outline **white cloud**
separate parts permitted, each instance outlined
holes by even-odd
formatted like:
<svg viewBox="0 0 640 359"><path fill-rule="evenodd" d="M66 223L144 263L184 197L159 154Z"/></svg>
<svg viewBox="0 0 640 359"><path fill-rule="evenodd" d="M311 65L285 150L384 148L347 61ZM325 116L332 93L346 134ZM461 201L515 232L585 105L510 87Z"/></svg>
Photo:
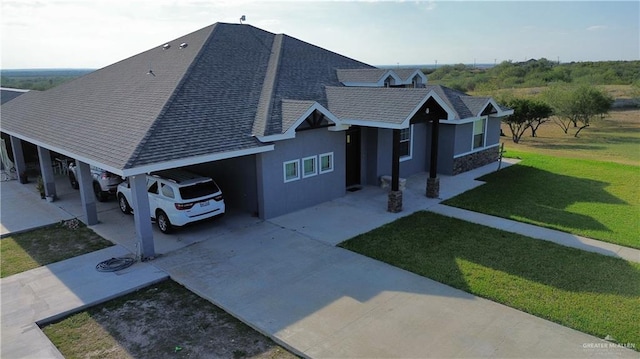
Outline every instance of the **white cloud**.
<svg viewBox="0 0 640 359"><path fill-rule="evenodd" d="M599 31L604 30L608 28L606 25L595 25L587 27L586 31Z"/></svg>

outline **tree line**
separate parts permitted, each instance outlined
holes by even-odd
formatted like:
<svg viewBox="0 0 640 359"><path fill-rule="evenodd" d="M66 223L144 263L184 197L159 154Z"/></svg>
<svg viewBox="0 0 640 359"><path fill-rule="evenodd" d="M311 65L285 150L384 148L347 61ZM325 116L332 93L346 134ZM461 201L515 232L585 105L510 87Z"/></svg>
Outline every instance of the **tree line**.
<svg viewBox="0 0 640 359"><path fill-rule="evenodd" d="M613 103L613 98L601 90L589 85L583 85L576 87L570 87L566 85L554 85L549 87L536 99L521 98L510 96L504 96L499 101L506 106L514 110L514 114L503 119L510 129L513 142L518 143L526 131L530 129L532 137L536 137L536 132L540 125L549 121L552 115L554 121L567 135L571 127L576 128L575 137L584 129L590 126L593 120L608 113Z"/></svg>
<svg viewBox="0 0 640 359"><path fill-rule="evenodd" d="M517 88L544 87L554 83L602 85L640 85L640 61L614 61L558 63L542 58L538 60L533 59L525 62L519 62L505 61L491 68L481 69L462 64L441 66L436 69L423 69L432 84L440 84L464 92L476 91L483 92L506 88Z"/></svg>

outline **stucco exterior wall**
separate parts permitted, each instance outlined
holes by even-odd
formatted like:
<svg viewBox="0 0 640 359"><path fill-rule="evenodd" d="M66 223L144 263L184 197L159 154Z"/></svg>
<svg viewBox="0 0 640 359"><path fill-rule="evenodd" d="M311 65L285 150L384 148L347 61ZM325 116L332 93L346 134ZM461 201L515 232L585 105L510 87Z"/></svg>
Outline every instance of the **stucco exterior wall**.
<svg viewBox="0 0 640 359"><path fill-rule="evenodd" d="M392 150L393 130L389 129L369 129L367 132L367 157L365 161L367 164L367 173L366 180L368 185L379 185L380 177L384 175L391 175L392 159ZM418 123L413 125L412 150L410 159L401 159L400 166L400 176L404 178L427 170L429 159L429 147L430 141L428 137L428 125L425 123Z"/></svg>
<svg viewBox="0 0 640 359"><path fill-rule="evenodd" d="M256 170L258 181L259 214L260 218L267 219L334 199L343 196L345 192L345 132L341 131L336 132L328 131L326 127L312 130L297 132L294 139L278 141L274 143L275 147L274 151L267 152L256 155ZM316 156L333 151L334 164L333 171L305 178L302 177L302 159L311 156ZM300 160L300 179L288 182L284 182L284 163L291 160Z"/></svg>
<svg viewBox="0 0 640 359"><path fill-rule="evenodd" d="M457 129L457 126L453 125L443 124L441 122L439 129L438 152L438 173L447 175L451 175L453 172L453 160Z"/></svg>
<svg viewBox="0 0 640 359"><path fill-rule="evenodd" d="M500 131L501 119L497 118L489 117L488 125L487 130L486 145L487 147L499 144L500 140Z"/></svg>

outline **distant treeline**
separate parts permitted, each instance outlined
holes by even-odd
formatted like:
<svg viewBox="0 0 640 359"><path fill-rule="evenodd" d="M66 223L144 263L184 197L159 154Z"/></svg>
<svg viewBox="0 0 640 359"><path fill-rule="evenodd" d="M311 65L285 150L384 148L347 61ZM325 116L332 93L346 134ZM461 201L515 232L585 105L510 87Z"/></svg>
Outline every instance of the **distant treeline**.
<svg viewBox="0 0 640 359"><path fill-rule="evenodd" d="M465 92L490 92L498 89L540 87L555 83L562 83L598 85L635 85L640 87L640 61L615 61L558 63L542 58L538 60L533 59L525 62L517 62L505 61L495 66L487 67L460 64L440 66L436 69L432 68L421 69L428 75L429 84L441 84ZM32 70L0 70L1 77L0 82L1 86L22 89L45 90L93 71L92 69L34 69Z"/></svg>
<svg viewBox="0 0 640 359"><path fill-rule="evenodd" d="M34 90L45 90L84 75L93 71L92 69L25 69L23 70L0 70L0 85L3 87Z"/></svg>
<svg viewBox="0 0 640 359"><path fill-rule="evenodd" d="M462 64L441 66L436 69L422 69L428 76L429 84L441 84L465 92L475 91L480 92L508 88L519 88L542 87L555 83L564 83L598 85L640 85L640 61L616 61L559 63L542 58L538 60L533 59L525 62L516 62L506 61L490 68L475 68L471 66Z"/></svg>

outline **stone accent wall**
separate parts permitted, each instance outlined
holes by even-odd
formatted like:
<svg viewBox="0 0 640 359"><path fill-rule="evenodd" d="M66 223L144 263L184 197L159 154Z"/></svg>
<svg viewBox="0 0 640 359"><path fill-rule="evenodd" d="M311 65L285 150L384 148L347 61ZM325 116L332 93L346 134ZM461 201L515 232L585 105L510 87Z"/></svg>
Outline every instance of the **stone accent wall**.
<svg viewBox="0 0 640 359"><path fill-rule="evenodd" d="M499 147L494 147L488 149L470 154L466 156L460 157L454 159L453 168L453 175L455 175L472 170L497 161L499 157Z"/></svg>

